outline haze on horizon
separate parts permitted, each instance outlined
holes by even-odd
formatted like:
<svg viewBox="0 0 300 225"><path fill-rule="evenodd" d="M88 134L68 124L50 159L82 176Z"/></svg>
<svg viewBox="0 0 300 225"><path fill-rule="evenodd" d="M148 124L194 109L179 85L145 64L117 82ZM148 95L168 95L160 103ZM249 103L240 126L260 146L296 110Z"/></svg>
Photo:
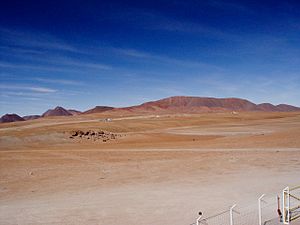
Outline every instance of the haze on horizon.
<svg viewBox="0 0 300 225"><path fill-rule="evenodd" d="M256 103L269 102L273 104L283 103L300 106L300 1L223 1L219 0L205 1L67 1L11 1L2 2L0 10L0 114L17 113L21 115L40 114L50 108L60 105L66 108L85 110L98 105L104 105L120 107L134 105L171 96L235 97L247 99Z"/></svg>

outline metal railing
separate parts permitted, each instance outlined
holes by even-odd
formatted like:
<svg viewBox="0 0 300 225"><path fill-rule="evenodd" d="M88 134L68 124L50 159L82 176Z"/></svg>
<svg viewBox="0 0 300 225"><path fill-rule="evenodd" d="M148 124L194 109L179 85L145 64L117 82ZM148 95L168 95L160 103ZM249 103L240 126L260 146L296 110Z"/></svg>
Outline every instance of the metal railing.
<svg viewBox="0 0 300 225"><path fill-rule="evenodd" d="M254 202L246 207L240 208L235 204L230 207L226 210L215 215L207 217L203 217L202 213L196 220L195 225L276 225L283 224L283 219L287 216L288 220L284 222L289 225L291 221L300 218L300 187L296 187L291 189L285 188L282 193L282 202L280 202L280 197L277 195L266 195L264 194L259 197L256 202Z"/></svg>

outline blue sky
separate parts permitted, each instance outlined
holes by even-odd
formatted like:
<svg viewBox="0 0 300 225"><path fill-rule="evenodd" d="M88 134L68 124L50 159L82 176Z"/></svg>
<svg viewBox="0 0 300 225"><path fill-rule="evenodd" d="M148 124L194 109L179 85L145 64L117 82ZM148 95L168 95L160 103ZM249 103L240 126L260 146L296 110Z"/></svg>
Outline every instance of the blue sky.
<svg viewBox="0 0 300 225"><path fill-rule="evenodd" d="M0 14L0 113L39 114L58 105L68 108L85 110L98 105L127 106L176 95L246 98L256 103L269 102L275 104L284 103L300 106L300 3L296 1L223 1L219 0L205 1L111 1L16 1L12 0L1 3Z"/></svg>

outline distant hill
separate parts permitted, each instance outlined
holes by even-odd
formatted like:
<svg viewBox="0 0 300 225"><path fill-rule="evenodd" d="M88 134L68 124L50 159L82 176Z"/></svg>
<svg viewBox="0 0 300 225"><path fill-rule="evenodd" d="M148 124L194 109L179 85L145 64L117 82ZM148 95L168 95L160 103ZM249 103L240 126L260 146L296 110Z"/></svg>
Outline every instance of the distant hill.
<svg viewBox="0 0 300 225"><path fill-rule="evenodd" d="M105 106L96 106L95 108L88 110L82 113L84 114L99 113L100 113L110 110L114 109L113 107Z"/></svg>
<svg viewBox="0 0 300 225"><path fill-rule="evenodd" d="M200 97L176 96L149 102L134 106L121 108L117 108L106 106L96 106L95 108L82 112L72 109L68 110L58 106L45 112L42 116L37 115L25 116L23 118L15 114L7 114L2 117L0 122L9 122L29 120L41 117L58 116L71 116L81 114L104 113L102 112L110 111L109 113L125 114L136 113L136 114L143 113L153 113L157 114L164 113L192 113L213 112L236 111L246 111L281 112L287 112L300 111L300 108L285 104L274 105L269 103L256 104L245 99L235 98L222 98Z"/></svg>
<svg viewBox="0 0 300 225"><path fill-rule="evenodd" d="M58 106L56 108L47 110L46 112L42 114L42 117L57 116L72 116L72 113L62 107Z"/></svg>
<svg viewBox="0 0 300 225"><path fill-rule="evenodd" d="M299 111L300 109L299 107L297 107L285 104L280 104L276 106L278 111L286 112Z"/></svg>
<svg viewBox="0 0 300 225"><path fill-rule="evenodd" d="M277 112L281 112L285 111L287 112L296 111L300 111L300 108L288 105L273 105L269 103L258 104L258 105L244 99L234 98L219 98L197 97L175 96L155 101L147 102L140 105L136 106L121 108L117 109L117 110L133 112L154 112L158 113L160 112L177 113L186 113L209 112L234 111L258 111Z"/></svg>
<svg viewBox="0 0 300 225"><path fill-rule="evenodd" d="M23 119L26 120L32 120L37 119L41 117L40 115L30 115L26 116L23 116Z"/></svg>
<svg viewBox="0 0 300 225"><path fill-rule="evenodd" d="M7 114L3 115L0 119L0 122L3 123L12 122L21 121L25 121L25 119L23 119L23 118L16 114Z"/></svg>
<svg viewBox="0 0 300 225"><path fill-rule="evenodd" d="M78 115L82 113L82 112L77 110L71 109L66 110L71 113L73 115Z"/></svg>
<svg viewBox="0 0 300 225"><path fill-rule="evenodd" d="M258 104L257 107L260 111L277 112L288 112L299 111L300 109L299 107L297 107L285 104L273 105L269 103L264 103L262 104Z"/></svg>
<svg viewBox="0 0 300 225"><path fill-rule="evenodd" d="M257 107L260 111L276 111L278 110L276 106L272 104L268 103L261 103L263 104L258 104Z"/></svg>

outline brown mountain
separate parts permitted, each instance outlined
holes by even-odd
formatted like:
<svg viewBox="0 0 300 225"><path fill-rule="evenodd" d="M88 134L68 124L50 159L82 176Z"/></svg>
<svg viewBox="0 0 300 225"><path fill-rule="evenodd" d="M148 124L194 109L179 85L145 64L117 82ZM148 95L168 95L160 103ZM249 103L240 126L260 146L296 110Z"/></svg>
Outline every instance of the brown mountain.
<svg viewBox="0 0 300 225"><path fill-rule="evenodd" d="M71 113L73 115L78 115L82 113L82 112L77 110L71 109L66 110Z"/></svg>
<svg viewBox="0 0 300 225"><path fill-rule="evenodd" d="M88 110L82 113L84 114L99 113L100 113L110 110L114 109L113 107L105 106L96 106L95 108Z"/></svg>
<svg viewBox="0 0 300 225"><path fill-rule="evenodd" d="M266 112L271 111L271 112L274 111L278 111L277 107L275 105L268 103L261 103L263 104L258 104L257 107L259 111L268 111Z"/></svg>
<svg viewBox="0 0 300 225"><path fill-rule="evenodd" d="M62 107L58 106L54 109L50 109L43 114L42 113L42 117L57 116L72 116L72 113L71 113L67 110Z"/></svg>
<svg viewBox="0 0 300 225"><path fill-rule="evenodd" d="M107 106L97 106L94 108L84 112L81 114L102 113L111 110L111 113L174 113L192 113L211 112L234 111L254 111L277 112L287 112L300 111L300 108L285 104L273 105L269 103L255 104L245 99L233 98L221 98L199 97L176 96L172 97L166 98L160 100L148 102L135 106L120 108L115 108ZM80 114L82 112L73 109L67 110L59 106L54 109L50 109L43 114L42 117L55 116L70 116ZM0 122L7 122L22 121L41 117L37 115L21 117L15 114L6 114L1 118Z"/></svg>
<svg viewBox="0 0 300 225"><path fill-rule="evenodd" d="M16 114L7 114L3 115L0 119L0 122L3 123L12 122L21 121L25 121L25 119L23 119L23 118Z"/></svg>
<svg viewBox="0 0 300 225"><path fill-rule="evenodd" d="M28 120L32 120L37 119L41 117L40 115L30 115L26 116L23 116L23 119Z"/></svg>
<svg viewBox="0 0 300 225"><path fill-rule="evenodd" d="M288 105L283 105L283 104L275 106L269 103L265 103L257 105L249 101L244 99L234 98L219 98L197 97L176 96L163 99L157 101L147 102L137 106L122 108L117 110L123 110L131 112L165 112L170 113L174 112L185 113L210 112L221 111L266 111L270 112L295 111L300 111L300 108Z"/></svg>
<svg viewBox="0 0 300 225"><path fill-rule="evenodd" d="M282 112L286 112L299 111L300 109L299 107L297 107L285 104L280 104L276 106L277 110Z"/></svg>

